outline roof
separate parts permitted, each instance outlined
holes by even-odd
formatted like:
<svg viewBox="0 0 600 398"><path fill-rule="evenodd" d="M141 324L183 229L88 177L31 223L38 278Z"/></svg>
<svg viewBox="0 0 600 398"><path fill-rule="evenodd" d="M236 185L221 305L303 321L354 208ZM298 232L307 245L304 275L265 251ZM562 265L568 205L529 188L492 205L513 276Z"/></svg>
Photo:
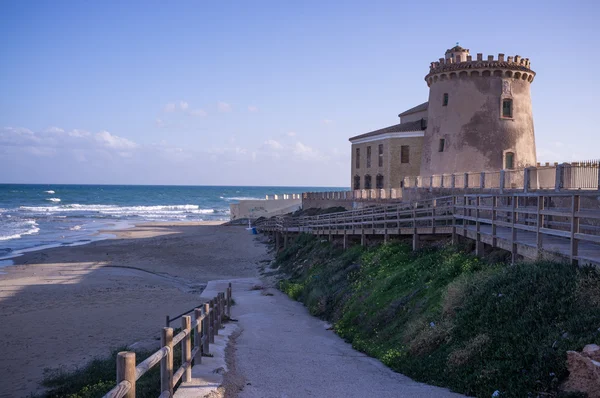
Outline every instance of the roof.
<svg viewBox="0 0 600 398"><path fill-rule="evenodd" d="M468 52L469 50L462 47L458 45L454 46L454 47L447 50L446 53L451 52L462 52L466 51Z"/></svg>
<svg viewBox="0 0 600 398"><path fill-rule="evenodd" d="M426 119L422 119L415 121L402 123L391 126L370 132L360 135L349 138L350 141L374 136L387 133L404 132L420 131L425 130L426 126Z"/></svg>
<svg viewBox="0 0 600 398"><path fill-rule="evenodd" d="M421 104L407 110L403 112L398 115L400 117L408 115L414 113L424 111L428 109L428 102L425 102Z"/></svg>

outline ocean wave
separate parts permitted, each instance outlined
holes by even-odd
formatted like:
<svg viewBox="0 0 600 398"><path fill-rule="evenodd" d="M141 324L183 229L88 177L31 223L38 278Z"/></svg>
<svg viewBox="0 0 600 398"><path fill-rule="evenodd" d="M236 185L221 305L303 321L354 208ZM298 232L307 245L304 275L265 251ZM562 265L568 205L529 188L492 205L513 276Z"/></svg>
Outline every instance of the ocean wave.
<svg viewBox="0 0 600 398"><path fill-rule="evenodd" d="M50 198L46 199L46 200L54 202L61 202L61 199L59 198Z"/></svg>
<svg viewBox="0 0 600 398"><path fill-rule="evenodd" d="M56 217L64 217L57 214L74 214L84 217L98 217L102 218L106 217L115 218L123 217L158 218L170 218L183 219L190 215L228 214L229 209L201 209L199 205L188 204L180 205L129 206L106 205L92 204L88 205L78 204L68 204L70 205L48 206L22 206L18 209L36 215L50 215Z"/></svg>
<svg viewBox="0 0 600 398"><path fill-rule="evenodd" d="M5 241L9 240L18 239L25 235L30 235L38 233L40 230L37 223L33 220L24 220L21 224L23 226L16 226L15 229L22 229L20 230L14 231L9 235L0 235L0 241Z"/></svg>
<svg viewBox="0 0 600 398"><path fill-rule="evenodd" d="M46 193L51 194L55 194L56 192L52 190L47 190L49 191L43 191Z"/></svg>
<svg viewBox="0 0 600 398"><path fill-rule="evenodd" d="M74 226L70 228L68 229L72 231L77 231L81 229L82 226L81 225L78 225Z"/></svg>
<svg viewBox="0 0 600 398"><path fill-rule="evenodd" d="M244 200L262 200L265 198L251 197L225 197L227 198L223 198L228 201L235 200L241 201Z"/></svg>

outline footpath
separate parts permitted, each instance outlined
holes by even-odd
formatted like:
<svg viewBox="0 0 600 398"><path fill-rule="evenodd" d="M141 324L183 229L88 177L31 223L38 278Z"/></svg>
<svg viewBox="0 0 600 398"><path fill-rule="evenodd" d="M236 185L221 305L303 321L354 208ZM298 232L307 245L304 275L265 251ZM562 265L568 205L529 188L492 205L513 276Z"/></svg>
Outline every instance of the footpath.
<svg viewBox="0 0 600 398"><path fill-rule="evenodd" d="M339 397L463 397L445 389L416 382L405 376L394 372L377 360L356 351L328 328L326 323L310 315L303 305L290 299L276 289L255 289L263 283L255 278L210 282L202 296L211 297L218 291L224 290L230 281L233 286L233 297L235 304L232 308L232 318L238 322L230 322L217 338L218 344L210 347L214 358L203 358L203 363L195 366L192 371L192 382L183 384L175 394L175 398L222 396L223 391L216 392L217 385L223 384L227 390L227 396L246 398Z"/></svg>

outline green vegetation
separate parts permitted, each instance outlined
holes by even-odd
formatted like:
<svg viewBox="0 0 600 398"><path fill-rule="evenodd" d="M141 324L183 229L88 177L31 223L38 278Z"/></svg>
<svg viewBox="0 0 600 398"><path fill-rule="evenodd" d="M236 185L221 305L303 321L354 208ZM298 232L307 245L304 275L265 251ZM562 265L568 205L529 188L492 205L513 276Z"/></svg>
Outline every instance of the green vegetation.
<svg viewBox="0 0 600 398"><path fill-rule="evenodd" d="M367 250L357 246L345 251L309 235L302 235L278 256L276 263L289 275L289 279L281 282L280 288L291 297L304 303L313 315L327 319L334 323L336 332L352 344L355 348L379 359L393 369L422 382L448 387L455 391L479 397L490 397L497 390L502 398L557 394L559 384L566 375L566 350L578 350L590 343L600 344L600 272L589 269L576 269L568 265L549 262L524 263L514 266L491 264L450 247L412 252L410 247L399 243L387 244Z"/></svg>
<svg viewBox="0 0 600 398"><path fill-rule="evenodd" d="M60 370L48 371L42 384L49 390L40 396L44 398L101 398L116 385L116 361L117 353L126 349L122 348L113 351L110 357L95 359L83 367L71 372ZM160 395L160 365L156 365L136 382L136 395L140 397L156 397ZM178 369L181 365L181 348L179 344L174 347L174 370ZM138 364L154 353L156 351L136 351L136 363ZM181 329L176 329L174 335L178 334Z"/></svg>

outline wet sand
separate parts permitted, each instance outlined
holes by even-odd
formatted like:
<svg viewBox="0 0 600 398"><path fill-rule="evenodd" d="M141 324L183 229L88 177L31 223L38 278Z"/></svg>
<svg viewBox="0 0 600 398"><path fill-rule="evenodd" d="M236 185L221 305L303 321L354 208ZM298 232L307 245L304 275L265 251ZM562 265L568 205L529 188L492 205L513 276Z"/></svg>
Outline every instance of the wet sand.
<svg viewBox="0 0 600 398"><path fill-rule="evenodd" d="M269 258L265 247L242 227L194 224L152 223L121 231L110 231L116 238L73 247L62 247L29 253L14 259L15 265L1 269L7 274L0 274L0 333L5 349L0 361L0 397L23 397L42 391L40 385L45 369L62 367L68 369L83 365L92 358L109 354L111 350L139 341L158 337L167 315L173 316L199 305L199 295L208 280L258 276L258 262Z"/></svg>

